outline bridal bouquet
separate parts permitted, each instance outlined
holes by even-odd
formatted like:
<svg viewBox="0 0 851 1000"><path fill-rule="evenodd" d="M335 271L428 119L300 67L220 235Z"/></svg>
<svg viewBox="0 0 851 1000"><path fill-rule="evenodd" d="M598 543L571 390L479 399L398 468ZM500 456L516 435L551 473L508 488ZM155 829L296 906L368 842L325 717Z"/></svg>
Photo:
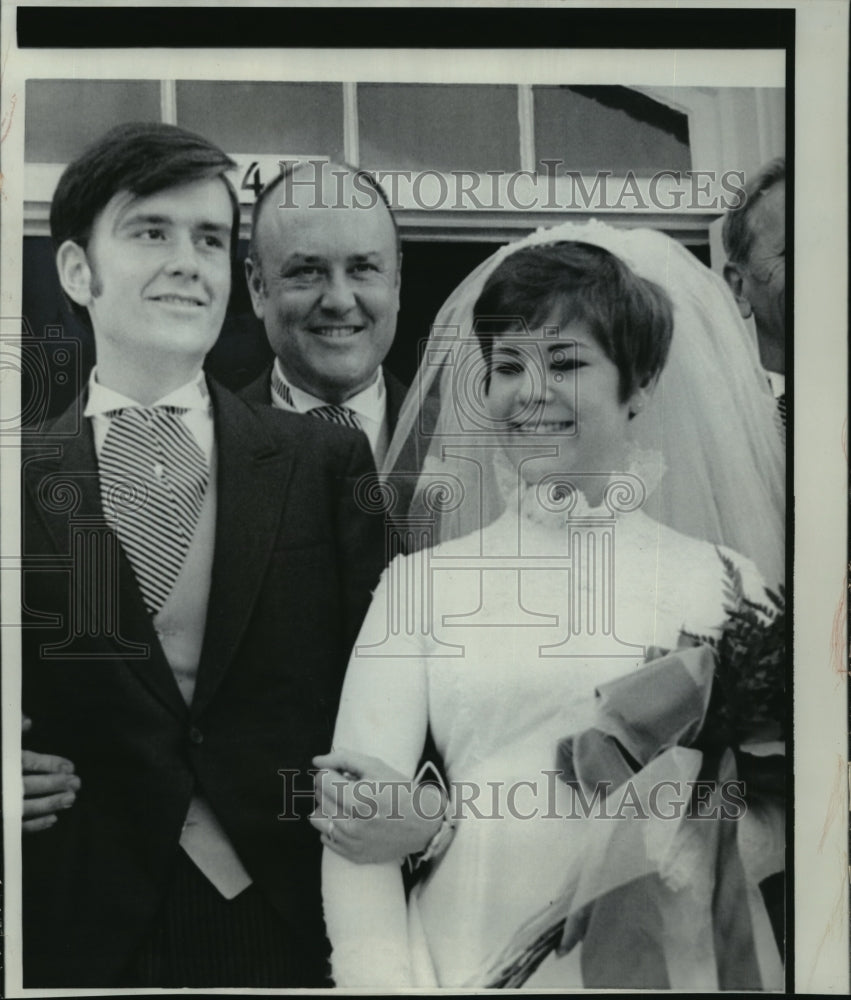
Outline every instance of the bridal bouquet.
<svg viewBox="0 0 851 1000"><path fill-rule="evenodd" d="M740 571L733 561L719 552L725 571L725 590L727 617L719 639L684 633L683 639L692 643L708 645L716 654L715 683L703 728L703 736L717 745L725 744L737 747L761 740L782 740L785 735L786 703L785 690L786 642L785 617L785 595L782 584L776 592L764 587L766 603L755 602L744 594Z"/></svg>
<svg viewBox="0 0 851 1000"><path fill-rule="evenodd" d="M562 780L583 795L603 794L607 801L627 788L633 808L651 805L661 785L705 789L700 808L675 818L646 816L647 822L597 823L596 837L572 867L558 900L522 926L508 946L493 958L483 978L484 986L501 988L522 986L551 952L566 954L582 939L582 974L585 987L670 989L665 958L672 920L664 918L666 907L692 905L696 922L704 918L719 989L762 989L736 830L728 789L738 787L741 808L764 793L783 795L782 741L785 729L785 602L783 590L765 592L764 603L747 598L736 564L719 553L724 564L727 618L717 638L683 633L676 651L651 650L644 668L598 688L595 727L562 740L557 751Z"/></svg>

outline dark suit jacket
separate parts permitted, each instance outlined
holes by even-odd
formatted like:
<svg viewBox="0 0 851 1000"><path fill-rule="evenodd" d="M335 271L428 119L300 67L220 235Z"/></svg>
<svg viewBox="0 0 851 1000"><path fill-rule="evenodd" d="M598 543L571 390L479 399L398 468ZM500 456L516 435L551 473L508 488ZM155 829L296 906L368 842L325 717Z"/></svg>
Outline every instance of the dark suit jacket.
<svg viewBox="0 0 851 1000"><path fill-rule="evenodd" d="M78 407L68 411L24 453L24 615L23 710L33 718L32 747L73 759L83 784L74 806L50 830L24 837L24 984L32 986L109 986L122 971L146 931L167 889L192 791L202 789L256 884L292 927L292 947L314 953L319 979L325 947L320 898L318 836L304 818L311 810L311 756L329 749L341 681L351 646L383 563L382 521L363 514L352 499L352 480L373 467L364 436L322 421L249 405L212 383L218 460L215 550L205 635L193 703L187 709L144 607L131 566L102 518L94 445L88 420L73 434Z"/></svg>
<svg viewBox="0 0 851 1000"><path fill-rule="evenodd" d="M387 398L388 437L392 437L403 401L407 393L407 388L391 373L385 367L384 375ZM268 365L259 377L239 391L240 397L251 403L271 405L271 391L270 384L272 365Z"/></svg>
<svg viewBox="0 0 851 1000"><path fill-rule="evenodd" d="M384 373L387 398L388 432L392 438L400 411L408 390L398 379L385 369ZM239 392L240 397L258 405L272 405L270 383L272 365L269 365L260 376ZM408 449L404 453L400 467L409 473L419 472L428 442L420 442L417 433L410 436ZM414 486L415 479L410 476L406 476L398 482L396 492L399 498L399 511L392 508L387 512L387 526L390 533L394 515L400 511L407 512ZM430 762L445 776L445 767L429 727L420 763ZM386 556L389 561L396 553L410 550L408 542L412 536L397 525L396 530L391 532L395 537L394 541L388 542ZM411 873L407 865L402 868L406 892L423 875L422 871ZM431 427L437 415L437 408L434 404L429 411L433 416Z"/></svg>

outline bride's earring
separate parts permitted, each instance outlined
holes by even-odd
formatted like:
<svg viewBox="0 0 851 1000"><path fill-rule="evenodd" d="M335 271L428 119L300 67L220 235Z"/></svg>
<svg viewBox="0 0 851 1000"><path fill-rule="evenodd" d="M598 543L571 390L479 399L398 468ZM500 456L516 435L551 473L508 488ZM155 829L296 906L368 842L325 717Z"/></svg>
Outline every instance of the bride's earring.
<svg viewBox="0 0 851 1000"><path fill-rule="evenodd" d="M639 413L643 410L648 400L652 387L652 383L647 385L643 385L636 389L629 401L628 412L628 419L631 420Z"/></svg>
<svg viewBox="0 0 851 1000"><path fill-rule="evenodd" d="M628 417L631 421L637 414L641 412L644 406L644 399L640 397L633 400L630 404L628 410Z"/></svg>

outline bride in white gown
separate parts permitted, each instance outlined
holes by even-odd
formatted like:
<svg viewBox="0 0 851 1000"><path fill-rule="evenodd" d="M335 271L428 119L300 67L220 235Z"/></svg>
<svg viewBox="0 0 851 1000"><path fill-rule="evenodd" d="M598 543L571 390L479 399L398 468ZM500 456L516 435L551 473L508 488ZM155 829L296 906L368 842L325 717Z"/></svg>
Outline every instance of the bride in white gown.
<svg viewBox="0 0 851 1000"><path fill-rule="evenodd" d="M772 398L734 306L720 283L682 248L655 232L616 230L594 223L542 232L498 252L456 290L437 319L416 392L412 392L388 457L389 489L413 498L394 520L420 550L393 560L380 583L348 667L333 745L382 759L407 777L414 774L429 726L451 788L454 837L407 899L397 865L355 865L326 848L323 864L324 903L336 985L383 988L484 986L492 962L527 920L554 902L613 824L640 821L583 816L572 789L555 774L558 741L593 726L596 688L641 667L650 648L674 649L682 631L711 636L726 619L722 552L737 564L746 593L761 597L763 578L776 587L783 566L783 460ZM708 990L719 989L711 913L712 873L694 870L684 879L668 873L663 914L664 977L645 986ZM759 973L756 987L782 988L782 970L756 883L783 866L782 816L751 809L737 826ZM527 983L528 987L582 987L581 944L564 957L550 956ZM697 779L701 754L683 748L678 779Z"/></svg>

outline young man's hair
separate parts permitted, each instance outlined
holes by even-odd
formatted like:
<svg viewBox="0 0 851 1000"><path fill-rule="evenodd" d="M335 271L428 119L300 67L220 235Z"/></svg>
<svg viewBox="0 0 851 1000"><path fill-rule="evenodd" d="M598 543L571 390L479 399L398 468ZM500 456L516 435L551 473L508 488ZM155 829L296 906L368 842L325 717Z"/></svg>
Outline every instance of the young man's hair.
<svg viewBox="0 0 851 1000"><path fill-rule="evenodd" d="M239 225L239 206L236 194L225 173L237 165L224 152L204 138L176 126L160 123L126 123L113 128L88 148L64 170L53 198L50 214L51 235L56 248L69 239L86 248L96 218L117 193L126 191L139 197L145 197L173 187L208 178L221 177L226 185L233 209L233 226L231 236L231 250L235 255Z"/></svg>
<svg viewBox="0 0 851 1000"><path fill-rule="evenodd" d="M147 122L134 122L116 126L91 145L63 171L52 201L50 213L51 238L56 249L69 239L86 250L97 217L116 194L126 192L138 197L146 197L174 187L200 180L219 177L225 185L231 202L233 213L230 247L231 259L235 260L239 236L239 204L234 188L225 173L237 165L225 153L207 139L173 125ZM71 301L72 310L88 326L88 309Z"/></svg>
<svg viewBox="0 0 851 1000"><path fill-rule="evenodd" d="M316 190L315 205L320 208L324 204L333 205L337 204L338 195L334 184L324 188L316 182L317 175L325 169L334 173L349 174L358 182L362 182L367 188L371 189L387 209L393 227L397 252L397 257L401 252L401 241L398 226L388 197L382 186L370 172L341 161L307 160L287 162L281 171L266 184L254 203L252 214L251 232L247 256L251 259L258 272L262 277L262 259L259 251L258 226L265 207L274 192L287 183L292 183L296 175L312 168Z"/></svg>
<svg viewBox="0 0 851 1000"><path fill-rule="evenodd" d="M763 196L779 183L786 180L785 157L775 159L764 165L745 187L742 199L737 207L730 210L724 218L722 229L722 239L726 255L730 263L747 264L754 239L754 233L750 219L752 212Z"/></svg>
<svg viewBox="0 0 851 1000"><path fill-rule="evenodd" d="M620 400L625 402L637 388L650 384L665 365L673 331L672 307L666 292L654 283L635 275L619 258L599 246L576 241L563 241L528 247L509 255L489 277L474 307L475 332L489 366L494 338L505 333L531 331L553 320L563 327L573 322L585 322L606 355L618 367Z"/></svg>

